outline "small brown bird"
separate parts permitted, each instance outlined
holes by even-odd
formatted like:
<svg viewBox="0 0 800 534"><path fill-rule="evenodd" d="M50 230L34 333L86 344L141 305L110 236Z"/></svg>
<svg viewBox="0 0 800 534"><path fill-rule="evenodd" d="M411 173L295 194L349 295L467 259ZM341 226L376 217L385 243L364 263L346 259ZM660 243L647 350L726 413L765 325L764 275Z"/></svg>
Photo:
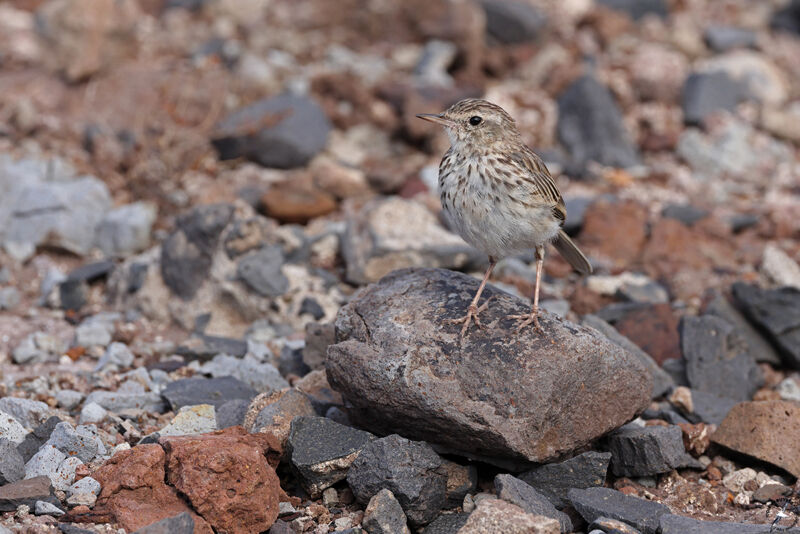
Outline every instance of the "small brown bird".
<svg viewBox="0 0 800 534"><path fill-rule="evenodd" d="M565 204L557 187L542 159L524 144L513 119L500 107L481 99L466 99L455 104L441 114L418 114L419 118L444 126L452 144L439 165L439 189L443 209L457 231L466 242L489 256L489 266L465 316L450 322L463 324L461 335L465 334L471 321L481 326L478 314L488 307L488 301L478 308L480 296L498 260L532 248L536 253L536 277L532 309L529 315L513 315L508 318L522 320L518 330L532 323L541 332L538 317L538 302L545 243L551 242L563 257L581 274L592 273L591 264L562 229L566 216Z"/></svg>

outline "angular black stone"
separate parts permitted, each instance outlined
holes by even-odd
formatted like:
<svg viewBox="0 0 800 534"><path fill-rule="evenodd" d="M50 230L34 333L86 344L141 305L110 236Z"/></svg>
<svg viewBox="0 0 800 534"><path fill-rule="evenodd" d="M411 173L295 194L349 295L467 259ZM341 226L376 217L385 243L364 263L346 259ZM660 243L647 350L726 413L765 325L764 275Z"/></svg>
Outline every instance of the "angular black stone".
<svg viewBox="0 0 800 534"><path fill-rule="evenodd" d="M348 469L360 452L375 436L367 432L344 426L324 417L302 416L292 420L287 446L293 467L300 477L301 483L313 498L318 497L325 489L346 478Z"/></svg>
<svg viewBox="0 0 800 534"><path fill-rule="evenodd" d="M781 361L780 357L775 349L748 321L741 312L737 309L721 294L716 294L707 305L705 309L705 314L719 317L725 320L733 326L737 332L744 340L750 353L753 354L757 362L764 362L776 365L780 365Z"/></svg>
<svg viewBox="0 0 800 534"><path fill-rule="evenodd" d="M257 395L256 391L243 382L233 377L228 376L216 378L190 378L177 380L168 384L161 394L168 403L173 411L177 411L180 407L204 404L210 404L217 407L231 400L238 399L251 400Z"/></svg>
<svg viewBox="0 0 800 534"><path fill-rule="evenodd" d="M639 427L632 425L627 425L608 435L605 441L605 446L612 455L611 464L611 470L617 476L637 477L648 476L667 472L683 465L685 457L685 450L682 438L682 430L676 426L665 427L659 426Z"/></svg>
<svg viewBox="0 0 800 534"><path fill-rule="evenodd" d="M562 512L558 511L548 499L527 483L509 474L498 474L494 480L494 485L498 498L519 506L527 512L536 515L541 515L558 520L562 533L568 533L573 531L572 523L568 516Z"/></svg>
<svg viewBox="0 0 800 534"><path fill-rule="evenodd" d="M612 453L604 452L589 451L559 463L546 464L532 469L520 475L519 478L543 494L558 509L562 509L570 504L567 495L568 491L573 488L582 489L604 485Z"/></svg>
<svg viewBox="0 0 800 534"><path fill-rule="evenodd" d="M569 491L568 496L573 506L587 522L591 523L601 517L606 517L622 521L640 530L644 534L659 534L659 521L662 516L670 513L669 508L662 504L626 495L613 489L596 487L598 488L574 489Z"/></svg>
<svg viewBox="0 0 800 534"><path fill-rule="evenodd" d="M486 30L489 36L500 43L507 44L514 44L534 40L539 36L547 21L545 14L531 4L514 0L483 0L481 4L486 14Z"/></svg>

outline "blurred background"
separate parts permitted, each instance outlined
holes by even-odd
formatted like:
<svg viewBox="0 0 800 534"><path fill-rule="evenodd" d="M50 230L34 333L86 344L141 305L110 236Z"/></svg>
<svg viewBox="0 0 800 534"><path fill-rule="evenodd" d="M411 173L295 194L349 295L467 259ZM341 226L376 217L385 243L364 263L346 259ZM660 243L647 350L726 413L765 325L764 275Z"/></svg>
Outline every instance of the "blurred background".
<svg viewBox="0 0 800 534"><path fill-rule="evenodd" d="M151 358L194 335L267 341L301 339L307 322L329 322L352 291L398 267L431 265L479 273L486 261L450 232L440 217L436 187L437 165L449 142L444 133L413 115L440 111L463 97L483 97L504 107L516 120L527 143L544 157L568 203L568 229L596 266L596 275L578 280L557 254L548 255L543 296L547 309L573 318L618 303L636 303L611 318L618 328L660 361L679 356L677 321L737 281L800 286L800 165L800 2L728 0L409 0L7 0L0 2L0 264L0 353L15 362L44 361L75 345L74 327L99 312L113 310L125 326L114 334L144 348L133 351ZM528 257L503 261L494 280L505 289L527 297L534 281ZM43 342L17 358L14 351L37 331L54 337L55 350Z"/></svg>

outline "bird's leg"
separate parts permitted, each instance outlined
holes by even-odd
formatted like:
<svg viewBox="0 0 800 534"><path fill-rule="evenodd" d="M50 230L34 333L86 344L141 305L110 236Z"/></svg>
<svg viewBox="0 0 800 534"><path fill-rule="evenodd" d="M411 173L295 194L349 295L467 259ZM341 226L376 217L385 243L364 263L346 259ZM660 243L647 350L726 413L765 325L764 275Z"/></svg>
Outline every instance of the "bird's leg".
<svg viewBox="0 0 800 534"><path fill-rule="evenodd" d="M523 320L518 326L516 331L519 331L532 323L539 334L544 332L538 321L538 311L539 291L544 259L544 245L536 246L536 275L532 308L530 314L524 315L511 315L507 317L510 319Z"/></svg>
<svg viewBox="0 0 800 534"><path fill-rule="evenodd" d="M489 298L484 304L479 307L477 305L483 290L497 262L496 258L489 256L489 266L485 273L482 281L474 297L469 306L465 316L455 319L450 319L443 321L448 324L458 324L463 322L463 326L461 330L461 338L465 335L469 325L473 320L478 327L482 327L478 315L482 311L488 308Z"/></svg>

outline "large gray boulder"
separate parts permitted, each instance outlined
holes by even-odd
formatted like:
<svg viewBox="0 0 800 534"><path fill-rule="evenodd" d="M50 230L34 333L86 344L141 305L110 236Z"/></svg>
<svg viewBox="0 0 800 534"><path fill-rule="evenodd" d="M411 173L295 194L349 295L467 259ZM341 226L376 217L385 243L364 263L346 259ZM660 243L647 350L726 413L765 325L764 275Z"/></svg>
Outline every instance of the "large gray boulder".
<svg viewBox="0 0 800 534"><path fill-rule="evenodd" d="M461 325L444 324L446 319L463 315L478 285L478 280L462 274L439 269L410 269L396 271L368 287L340 310L336 322L336 343L328 348L326 365L329 382L351 404L349 415L358 426L380 434L397 433L443 446L453 452L487 459L541 462L557 458L624 424L647 407L652 389L652 376L640 361L593 329L579 326L544 312L539 319L546 333L538 334L531 328L518 333L507 315L527 312L528 304L489 285L484 298L492 297L489 309L481 314L484 330L473 326L462 340L459 336Z"/></svg>

